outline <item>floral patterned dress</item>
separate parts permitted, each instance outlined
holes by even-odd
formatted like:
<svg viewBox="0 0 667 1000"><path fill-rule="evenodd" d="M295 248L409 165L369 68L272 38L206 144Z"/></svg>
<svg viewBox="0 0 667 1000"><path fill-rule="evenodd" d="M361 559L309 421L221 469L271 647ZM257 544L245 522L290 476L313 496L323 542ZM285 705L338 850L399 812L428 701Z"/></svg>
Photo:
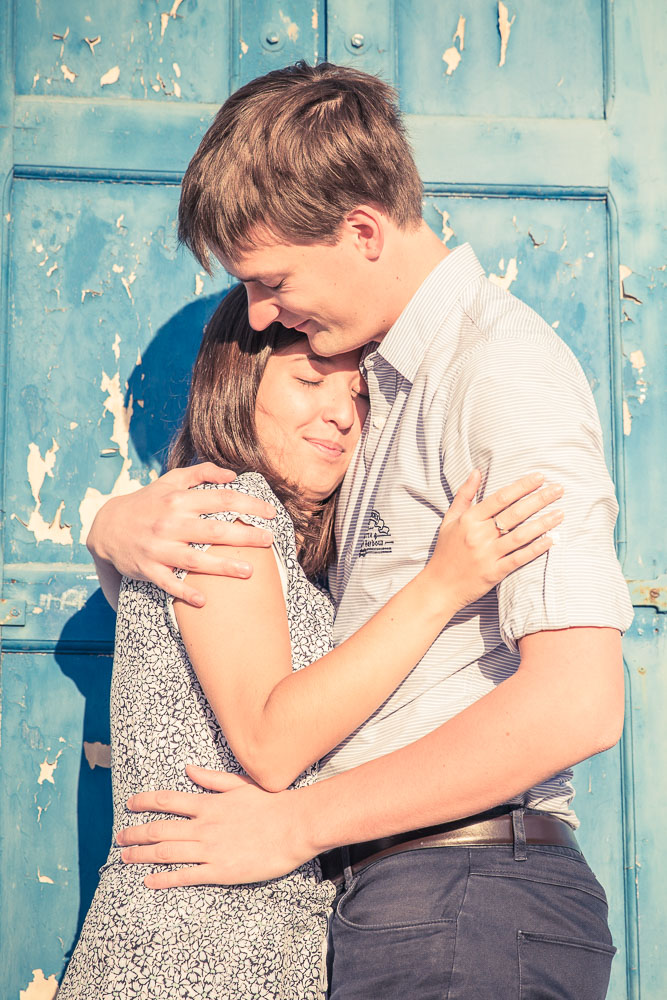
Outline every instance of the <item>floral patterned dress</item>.
<svg viewBox="0 0 667 1000"><path fill-rule="evenodd" d="M260 883L226 887L212 885L151 890L142 885L145 876L160 866L122 864L119 847L112 846L79 939L58 994L59 1000L265 1000L315 1000L323 995L322 960L328 913L334 892L331 884L321 880L317 862L310 862L284 877ZM184 770L187 762L237 773L243 773L199 684L178 631L169 596L153 584L123 579L119 602L111 696L112 768L114 831L155 819L157 814L128 812L124 803L135 792L165 788L208 794L190 782ZM294 670L304 667L331 649L332 607L328 596L307 580L297 561L293 526L286 512L259 473L245 473L230 486L240 492L255 495L276 505L279 514L270 524L252 516L242 520L272 528L281 559L286 569L286 600ZM313 766L295 782L296 786L314 781L317 772ZM207 515L231 521L238 515L227 513Z"/></svg>

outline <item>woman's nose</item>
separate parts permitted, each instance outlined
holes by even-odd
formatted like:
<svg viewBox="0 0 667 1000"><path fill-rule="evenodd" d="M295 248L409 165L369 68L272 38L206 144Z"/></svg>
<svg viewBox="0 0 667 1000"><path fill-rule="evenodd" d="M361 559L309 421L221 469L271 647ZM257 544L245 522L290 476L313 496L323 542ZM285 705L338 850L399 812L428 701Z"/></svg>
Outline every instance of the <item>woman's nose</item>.
<svg viewBox="0 0 667 1000"><path fill-rule="evenodd" d="M341 430L347 431L353 426L355 418L355 401L347 388L343 391L338 391L332 392L326 412L326 419L332 421Z"/></svg>
<svg viewBox="0 0 667 1000"><path fill-rule="evenodd" d="M280 312L280 308L270 295L265 293L254 287L254 283L246 285L246 289L248 301L248 315L250 326L257 331L262 331L278 319Z"/></svg>

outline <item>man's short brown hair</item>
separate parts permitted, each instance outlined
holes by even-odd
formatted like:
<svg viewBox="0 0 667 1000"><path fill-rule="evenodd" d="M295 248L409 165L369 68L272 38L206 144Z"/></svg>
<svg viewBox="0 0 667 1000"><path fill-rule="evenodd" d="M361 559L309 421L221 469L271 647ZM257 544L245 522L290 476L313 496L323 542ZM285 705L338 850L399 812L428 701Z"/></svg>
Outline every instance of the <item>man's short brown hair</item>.
<svg viewBox="0 0 667 1000"><path fill-rule="evenodd" d="M298 244L320 243L335 244L344 215L360 203L379 206L400 228L415 229L421 221L422 186L402 124L395 93L388 84L366 73L326 63L313 67L300 62L253 80L234 93L222 106L184 174L179 211L179 236L210 274L210 251L232 262L255 247L263 230L267 236Z"/></svg>

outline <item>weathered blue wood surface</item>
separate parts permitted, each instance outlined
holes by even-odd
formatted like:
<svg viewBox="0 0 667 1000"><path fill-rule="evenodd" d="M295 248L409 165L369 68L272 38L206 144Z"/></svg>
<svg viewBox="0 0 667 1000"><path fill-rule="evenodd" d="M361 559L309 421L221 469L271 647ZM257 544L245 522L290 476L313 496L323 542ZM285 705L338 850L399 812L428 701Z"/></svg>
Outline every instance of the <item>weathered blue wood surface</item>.
<svg viewBox="0 0 667 1000"><path fill-rule="evenodd" d="M638 611L626 644L628 720L623 744L578 769L576 807L583 822L581 841L609 893L616 957L609 997L658 1000L666 996L663 831L667 817L664 783L667 761L662 719L665 702L666 550L663 446L666 378L664 345L665 231L665 10L658 0L574 0L556 5L515 0L504 15L495 0L475 0L460 8L433 0L202 3L194 0L87 5L80 0L6 0L0 7L0 173L3 179L1 301L3 495L2 726L0 847L1 995L11 998L51 997L91 896L109 836L108 681L113 618L100 595L82 539L96 501L146 481L160 468L162 450L182 407L187 373L203 325L227 279L221 274L212 283L174 243L179 178L218 105L239 83L298 58L328 58L378 73L397 85L426 189L425 218L450 246L470 239L490 274L538 309L576 351L593 388L622 505L617 541Z"/></svg>

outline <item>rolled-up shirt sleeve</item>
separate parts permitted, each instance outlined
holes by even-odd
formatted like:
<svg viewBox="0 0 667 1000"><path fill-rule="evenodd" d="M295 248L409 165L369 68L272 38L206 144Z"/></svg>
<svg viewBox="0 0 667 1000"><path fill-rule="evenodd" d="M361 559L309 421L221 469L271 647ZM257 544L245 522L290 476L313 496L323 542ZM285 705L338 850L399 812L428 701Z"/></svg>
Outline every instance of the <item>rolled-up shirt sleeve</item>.
<svg viewBox="0 0 667 1000"><path fill-rule="evenodd" d="M627 588L614 549L614 528L618 512L614 488L605 463L599 419L588 383L576 359L562 342L554 338L552 346L505 338L500 342L490 341L479 346L464 366L452 402L452 414L458 438L454 451L482 471L484 496L532 471L541 471L549 482L562 484L565 493L556 505L566 516L554 534L554 544L545 555L509 575L497 588L500 628L503 641L514 650L520 637L534 632L580 626L613 627L625 632L633 617Z"/></svg>

